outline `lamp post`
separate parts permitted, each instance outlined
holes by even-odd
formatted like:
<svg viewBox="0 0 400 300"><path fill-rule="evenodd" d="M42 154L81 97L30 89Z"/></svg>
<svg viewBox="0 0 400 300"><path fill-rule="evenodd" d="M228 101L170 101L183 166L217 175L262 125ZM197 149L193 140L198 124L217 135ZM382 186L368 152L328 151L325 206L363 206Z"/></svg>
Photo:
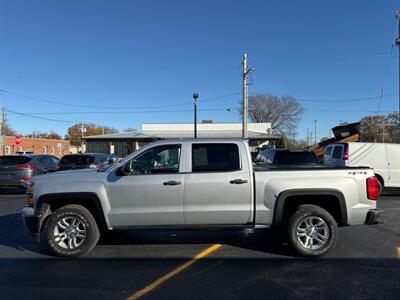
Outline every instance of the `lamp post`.
<svg viewBox="0 0 400 300"><path fill-rule="evenodd" d="M397 22L398 30L397 28L398 35L395 39L395 43L396 45L399 49L398 53L399 57L398 74L399 72L398 84L398 88L400 92L400 10L397 10L396 13ZM398 130L400 130L400 94L397 96L399 97L398 102Z"/></svg>
<svg viewBox="0 0 400 300"><path fill-rule="evenodd" d="M197 106L198 96L200 96L196 93L193 94L194 104L194 137L196 140L197 136Z"/></svg>

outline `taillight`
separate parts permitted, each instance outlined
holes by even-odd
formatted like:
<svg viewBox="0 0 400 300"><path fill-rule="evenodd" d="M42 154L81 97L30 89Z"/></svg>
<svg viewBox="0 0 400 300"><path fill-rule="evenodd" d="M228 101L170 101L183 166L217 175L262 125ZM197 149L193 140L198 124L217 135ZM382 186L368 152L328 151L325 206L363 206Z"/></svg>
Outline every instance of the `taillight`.
<svg viewBox="0 0 400 300"><path fill-rule="evenodd" d="M33 198L34 190L33 183L31 182L29 182L27 188L27 193L26 191L27 197L27 206L29 207L33 207Z"/></svg>
<svg viewBox="0 0 400 300"><path fill-rule="evenodd" d="M36 169L36 166L32 164L24 164L22 165L17 165L16 168L19 169L23 169L32 170Z"/></svg>
<svg viewBox="0 0 400 300"><path fill-rule="evenodd" d="M349 154L348 150L344 150L342 159L344 160L348 160L349 158Z"/></svg>
<svg viewBox="0 0 400 300"><path fill-rule="evenodd" d="M93 163L95 164L92 164L88 167L91 168L99 168L103 165L101 164Z"/></svg>
<svg viewBox="0 0 400 300"><path fill-rule="evenodd" d="M371 200L377 200L379 196L379 183L377 177L374 176L367 179L367 198Z"/></svg>

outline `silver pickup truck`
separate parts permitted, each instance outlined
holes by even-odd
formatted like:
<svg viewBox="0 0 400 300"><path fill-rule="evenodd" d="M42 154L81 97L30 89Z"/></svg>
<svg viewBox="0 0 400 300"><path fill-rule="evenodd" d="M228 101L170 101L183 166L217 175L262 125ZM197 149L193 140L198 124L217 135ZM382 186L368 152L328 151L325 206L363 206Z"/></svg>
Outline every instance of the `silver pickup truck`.
<svg viewBox="0 0 400 300"><path fill-rule="evenodd" d="M192 139L188 140L165 140L149 144L127 157L119 163L97 170L68 171L34 177L28 188L27 206L21 211L26 229L32 234L34 241L39 242L40 232L44 231L50 249L58 256L77 256L87 253L98 243L100 232L139 228L157 229L168 228L279 228L287 233L289 243L299 255L309 257L322 256L334 247L338 233L338 226L379 223L381 219L376 208L376 201L379 195L378 182L371 168L313 168L269 169L253 166L247 141L239 140Z"/></svg>

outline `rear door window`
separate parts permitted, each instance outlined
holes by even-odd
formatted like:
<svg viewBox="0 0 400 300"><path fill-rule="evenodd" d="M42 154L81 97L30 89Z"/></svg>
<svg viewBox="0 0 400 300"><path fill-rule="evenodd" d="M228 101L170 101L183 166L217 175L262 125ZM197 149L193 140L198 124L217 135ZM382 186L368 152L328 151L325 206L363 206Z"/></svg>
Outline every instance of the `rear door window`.
<svg viewBox="0 0 400 300"><path fill-rule="evenodd" d="M192 172L220 172L233 171L240 170L239 150L236 144L209 143L205 144L192 144Z"/></svg>
<svg viewBox="0 0 400 300"><path fill-rule="evenodd" d="M1 156L0 159L0 165L13 165L24 164L28 163L31 159L31 157L25 156Z"/></svg>
<svg viewBox="0 0 400 300"><path fill-rule="evenodd" d="M335 159L341 159L342 157L342 148L344 147L340 146L335 146L333 151L332 158Z"/></svg>

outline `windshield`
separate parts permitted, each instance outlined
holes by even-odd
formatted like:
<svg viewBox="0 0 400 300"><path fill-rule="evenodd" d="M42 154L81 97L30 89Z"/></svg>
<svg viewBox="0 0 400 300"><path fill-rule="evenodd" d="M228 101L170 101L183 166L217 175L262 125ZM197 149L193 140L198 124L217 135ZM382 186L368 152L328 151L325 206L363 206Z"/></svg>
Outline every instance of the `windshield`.
<svg viewBox="0 0 400 300"><path fill-rule="evenodd" d="M13 165L24 164L28 163L31 159L31 157L25 156L1 156L0 159L0 165Z"/></svg>

